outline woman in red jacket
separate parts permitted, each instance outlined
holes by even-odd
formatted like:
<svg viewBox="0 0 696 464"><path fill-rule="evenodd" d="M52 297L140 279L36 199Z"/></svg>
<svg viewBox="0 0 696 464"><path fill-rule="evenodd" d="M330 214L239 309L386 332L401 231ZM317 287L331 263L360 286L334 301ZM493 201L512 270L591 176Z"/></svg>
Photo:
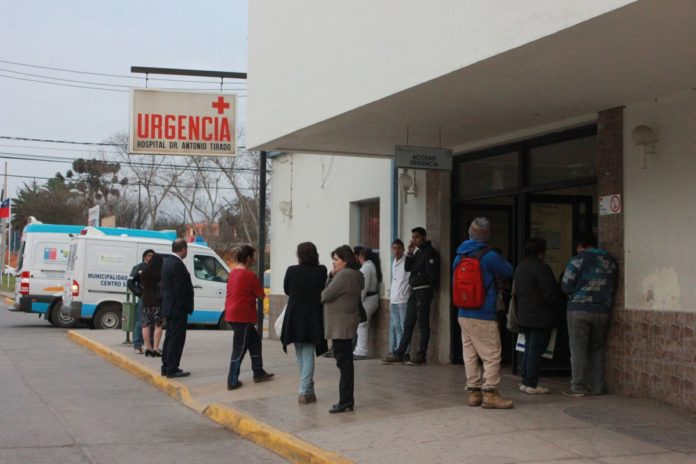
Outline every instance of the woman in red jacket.
<svg viewBox="0 0 696 464"><path fill-rule="evenodd" d="M237 252L237 264L231 271L228 277L225 310L225 320L229 322L234 332L233 339L233 345L228 376L227 389L231 391L242 386L239 376L241 363L247 350L250 354L254 381L256 383L273 379L273 374L266 372L263 368L261 349L262 349L262 337L256 329L256 325L258 320L256 300L264 297L263 289L255 273L249 269L253 265L255 258L255 249L248 245L242 245Z"/></svg>

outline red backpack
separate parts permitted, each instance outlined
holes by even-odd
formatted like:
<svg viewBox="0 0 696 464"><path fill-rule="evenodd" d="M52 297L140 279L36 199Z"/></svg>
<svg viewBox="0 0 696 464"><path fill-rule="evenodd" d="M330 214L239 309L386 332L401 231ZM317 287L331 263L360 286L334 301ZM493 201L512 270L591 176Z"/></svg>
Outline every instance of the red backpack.
<svg viewBox="0 0 696 464"><path fill-rule="evenodd" d="M480 262L483 256L492 249L487 247L480 250L472 256L462 256L454 271L452 293L453 304L458 308L469 309L479 309L484 305L486 293Z"/></svg>

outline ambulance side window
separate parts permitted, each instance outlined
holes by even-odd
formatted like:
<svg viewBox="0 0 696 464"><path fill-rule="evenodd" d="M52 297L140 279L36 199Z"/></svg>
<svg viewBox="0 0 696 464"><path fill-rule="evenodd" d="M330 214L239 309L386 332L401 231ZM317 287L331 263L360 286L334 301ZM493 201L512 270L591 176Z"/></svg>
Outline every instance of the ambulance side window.
<svg viewBox="0 0 696 464"><path fill-rule="evenodd" d="M194 255L193 263L194 265L194 274L196 278L203 280L218 282L227 282L228 276L228 272L220 262L214 256L198 255Z"/></svg>
<svg viewBox="0 0 696 464"><path fill-rule="evenodd" d="M69 271L73 271L75 267L75 263L77 258L77 245L75 244L71 244L68 259L68 264L67 268Z"/></svg>
<svg viewBox="0 0 696 464"><path fill-rule="evenodd" d="M18 263L17 266L17 271L21 271L24 259L24 254L26 245L26 241L22 241L21 243L21 247L18 255L19 257Z"/></svg>

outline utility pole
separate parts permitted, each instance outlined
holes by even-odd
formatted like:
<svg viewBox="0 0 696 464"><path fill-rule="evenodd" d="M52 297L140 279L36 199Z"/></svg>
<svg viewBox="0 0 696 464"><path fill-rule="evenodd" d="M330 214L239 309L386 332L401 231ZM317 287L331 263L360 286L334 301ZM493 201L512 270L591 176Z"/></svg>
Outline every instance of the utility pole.
<svg viewBox="0 0 696 464"><path fill-rule="evenodd" d="M265 266L266 236L266 174L267 152L261 150L259 164L259 227L257 251L258 255L258 277L263 284ZM220 78L221 91L223 78L234 79L247 79L247 73L218 71L151 67L131 66L131 72L145 74L146 78L146 87L149 74L212 77ZM264 318L263 307L263 301L259 301L257 306L258 316L258 328L259 332L263 337L263 322Z"/></svg>
<svg viewBox="0 0 696 464"><path fill-rule="evenodd" d="M266 223L266 174L267 152L261 150L259 165L259 212L258 216L259 220L258 245L258 277L263 285L264 280L265 262L265 249L266 235L265 231ZM263 309L263 299L257 303L258 321L258 330L263 338L263 324L265 315Z"/></svg>
<svg viewBox="0 0 696 464"><path fill-rule="evenodd" d="M2 256L0 259L0 283L5 273L5 266L9 263L6 260L6 255L9 257L6 236L7 238L7 227L10 222L11 218L9 215L6 221L3 218L2 225L1 243ZM8 164L9 163L5 162L4 173L4 180L2 192L2 199L3 201L7 195L8 197L7 176ZM9 283L9 277L8 280Z"/></svg>

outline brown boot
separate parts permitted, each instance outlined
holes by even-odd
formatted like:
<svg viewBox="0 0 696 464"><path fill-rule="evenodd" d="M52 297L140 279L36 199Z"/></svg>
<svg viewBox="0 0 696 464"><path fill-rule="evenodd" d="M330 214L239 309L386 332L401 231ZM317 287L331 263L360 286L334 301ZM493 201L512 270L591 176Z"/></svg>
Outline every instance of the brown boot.
<svg viewBox="0 0 696 464"><path fill-rule="evenodd" d="M489 409L510 409L514 407L512 400L506 400L501 398L497 390L489 390L483 392L482 408Z"/></svg>
<svg viewBox="0 0 696 464"><path fill-rule="evenodd" d="M481 406L483 399L482 392L480 388L469 388L468 391L468 406L473 407Z"/></svg>

